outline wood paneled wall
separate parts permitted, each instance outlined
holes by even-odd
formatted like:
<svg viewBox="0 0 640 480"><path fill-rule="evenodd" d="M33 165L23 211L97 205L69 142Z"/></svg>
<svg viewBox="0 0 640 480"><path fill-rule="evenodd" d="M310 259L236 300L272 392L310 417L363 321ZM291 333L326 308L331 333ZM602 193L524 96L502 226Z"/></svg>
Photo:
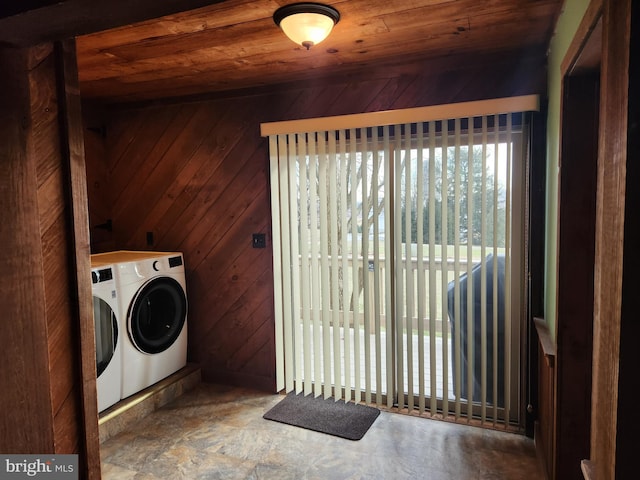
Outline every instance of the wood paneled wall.
<svg viewBox="0 0 640 480"><path fill-rule="evenodd" d="M108 186L113 224L113 244L115 248L182 251L185 256L189 305L189 359L200 364L204 380L256 387L274 391L275 384L272 252L270 241L265 249L252 249L252 233L263 232L270 238L271 222L267 141L258 134L261 122L356 113L544 92L545 71L540 59L534 61L518 52L515 56L498 56L479 59L449 59L409 65L395 71L364 71L356 76L328 79L231 96L152 105L122 106L113 109L105 119L106 135L104 139L107 177L97 181ZM93 180L105 167L96 163L101 157L87 151L88 171ZM153 243L147 244L147 231L152 233ZM90 198L90 205L98 205L101 200ZM105 215L92 209L90 215ZM97 252L101 246L97 242L92 245ZM96 147L93 141L86 148Z"/></svg>
<svg viewBox="0 0 640 480"><path fill-rule="evenodd" d="M76 453L80 455L80 473L83 478L100 478L95 381L95 352L93 338L85 177L78 93L73 41L22 49L0 49L0 64L4 73L0 81L0 151L2 220L0 234L5 253L0 260L0 298L3 308L0 324L2 335L0 382L0 404L2 427L0 431L0 452L29 454Z"/></svg>
<svg viewBox="0 0 640 480"><path fill-rule="evenodd" d="M98 251L109 251L115 249L111 225L111 208L112 204L111 195L108 183L109 175L107 166L104 137L106 132L101 120L85 116L84 121L85 127L84 132L84 140L87 164L92 166L86 171L86 180L89 199L89 208L91 212L91 223L90 228L92 249Z"/></svg>

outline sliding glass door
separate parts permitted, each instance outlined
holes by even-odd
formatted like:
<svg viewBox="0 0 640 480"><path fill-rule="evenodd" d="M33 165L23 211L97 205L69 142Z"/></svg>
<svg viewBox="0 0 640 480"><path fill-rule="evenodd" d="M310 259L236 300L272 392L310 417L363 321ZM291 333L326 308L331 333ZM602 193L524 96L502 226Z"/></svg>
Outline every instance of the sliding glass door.
<svg viewBox="0 0 640 480"><path fill-rule="evenodd" d="M522 126L522 116L505 115L427 123L404 127L403 144L395 148L395 256L396 358L404 363L398 370L397 404L419 409L485 420L517 419L519 391L520 365L520 327L522 320L522 265L524 158Z"/></svg>
<svg viewBox="0 0 640 480"><path fill-rule="evenodd" d="M464 419L478 418L483 422L519 422L520 326L522 318L524 141L523 114L505 114L339 130L275 135L270 137L277 331L280 388L358 402L382 404Z"/></svg>

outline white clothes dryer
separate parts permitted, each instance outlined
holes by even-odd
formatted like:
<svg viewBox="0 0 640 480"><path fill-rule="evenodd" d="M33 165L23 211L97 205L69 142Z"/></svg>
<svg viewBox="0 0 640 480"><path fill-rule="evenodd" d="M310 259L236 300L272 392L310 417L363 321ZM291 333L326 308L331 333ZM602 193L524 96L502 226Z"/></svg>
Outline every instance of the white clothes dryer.
<svg viewBox="0 0 640 480"><path fill-rule="evenodd" d="M101 412L121 400L122 360L122 330L120 321L121 317L113 265L102 263L98 261L94 262L92 257L92 266L91 270L95 332L97 383L96 387L97 391L98 411Z"/></svg>
<svg viewBox="0 0 640 480"><path fill-rule="evenodd" d="M122 357L122 399L134 394L165 378L186 366L187 352L187 304L185 274L183 255L179 252L156 252L118 251L99 255L105 260L114 264L122 317L126 326L126 332L123 336Z"/></svg>

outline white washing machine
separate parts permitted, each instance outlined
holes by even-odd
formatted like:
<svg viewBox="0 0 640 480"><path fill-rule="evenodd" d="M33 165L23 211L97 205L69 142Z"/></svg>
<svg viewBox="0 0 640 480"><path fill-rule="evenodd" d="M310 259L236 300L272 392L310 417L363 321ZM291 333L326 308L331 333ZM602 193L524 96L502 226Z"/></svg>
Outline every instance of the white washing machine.
<svg viewBox="0 0 640 480"><path fill-rule="evenodd" d="M120 321L121 317L113 265L102 263L98 261L94 263L92 257L92 266L91 270L95 332L97 383L98 412L101 412L121 400L122 360L122 330Z"/></svg>
<svg viewBox="0 0 640 480"><path fill-rule="evenodd" d="M187 360L187 304L185 274L183 255L179 252L156 252L118 251L98 255L102 260L111 262L114 266L123 323L127 326L123 334L122 357L122 399L132 395L156 383L186 366Z"/></svg>

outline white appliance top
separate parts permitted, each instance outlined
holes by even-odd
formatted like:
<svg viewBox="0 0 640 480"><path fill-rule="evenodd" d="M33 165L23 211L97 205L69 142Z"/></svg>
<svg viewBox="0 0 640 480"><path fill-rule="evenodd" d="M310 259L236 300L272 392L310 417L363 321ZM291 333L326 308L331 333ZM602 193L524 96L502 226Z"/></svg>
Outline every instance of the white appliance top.
<svg viewBox="0 0 640 480"><path fill-rule="evenodd" d="M134 251L120 250L122 251L117 251L91 255L91 267L99 267L107 265L112 265L116 263L127 263L169 256L174 256L183 255L179 252L168 252L146 251Z"/></svg>

